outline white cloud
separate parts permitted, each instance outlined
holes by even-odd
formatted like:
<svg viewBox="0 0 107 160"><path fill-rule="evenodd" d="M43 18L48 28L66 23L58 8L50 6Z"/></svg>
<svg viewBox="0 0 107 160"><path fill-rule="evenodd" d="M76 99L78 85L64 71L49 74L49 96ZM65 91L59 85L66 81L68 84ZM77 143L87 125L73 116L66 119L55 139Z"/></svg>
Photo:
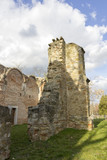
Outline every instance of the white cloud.
<svg viewBox="0 0 107 160"><path fill-rule="evenodd" d="M37 32L36 31L36 26L31 24L29 24L31 25L27 28L21 30L20 33L22 36L27 37L31 37L36 36Z"/></svg>
<svg viewBox="0 0 107 160"><path fill-rule="evenodd" d="M90 13L91 17L94 19L96 19L97 13L96 15L96 11L94 11Z"/></svg>
<svg viewBox="0 0 107 160"><path fill-rule="evenodd" d="M107 84L107 78L102 76L99 76L97 77L92 81L96 88L98 89L102 89L106 95L107 93L107 86L106 88Z"/></svg>
<svg viewBox="0 0 107 160"><path fill-rule="evenodd" d="M48 1L50 0L46 0L42 3L35 0L32 0L33 4L32 9L25 5L20 5L20 7L17 7L13 0L4 0L0 2L0 63L1 63L7 66L12 66L20 64L28 68L32 68L39 65L46 65L48 60L48 43L50 43L52 38L63 36L66 42L72 42L76 43L80 45L85 49L86 53L86 65L87 69L92 69L107 62L107 41L103 41L103 36L107 31L107 26L86 26L85 23L87 19L85 15L81 13L78 9L75 9L71 6L61 1L54 0Z"/></svg>

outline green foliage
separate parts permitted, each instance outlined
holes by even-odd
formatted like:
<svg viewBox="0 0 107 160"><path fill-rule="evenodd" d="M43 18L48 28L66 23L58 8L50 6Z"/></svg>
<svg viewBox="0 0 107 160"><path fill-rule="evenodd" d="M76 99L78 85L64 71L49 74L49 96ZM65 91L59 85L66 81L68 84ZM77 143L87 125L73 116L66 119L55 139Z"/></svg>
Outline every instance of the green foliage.
<svg viewBox="0 0 107 160"><path fill-rule="evenodd" d="M99 114L102 115L107 115L107 95L103 95L105 96L102 96L101 101L100 99L99 110Z"/></svg>
<svg viewBox="0 0 107 160"><path fill-rule="evenodd" d="M98 118L100 119L95 119L93 120L94 126L94 128L98 127L99 123L105 119L103 118Z"/></svg>
<svg viewBox="0 0 107 160"><path fill-rule="evenodd" d="M98 120L97 123L97 127L93 131L79 130L69 128L52 137L48 140L44 142L45 141L42 141L30 142L27 133L27 125L17 125L12 127L11 136L11 142L12 140L11 147L11 155L9 159L10 160L107 160L107 121L103 121L98 124Z"/></svg>

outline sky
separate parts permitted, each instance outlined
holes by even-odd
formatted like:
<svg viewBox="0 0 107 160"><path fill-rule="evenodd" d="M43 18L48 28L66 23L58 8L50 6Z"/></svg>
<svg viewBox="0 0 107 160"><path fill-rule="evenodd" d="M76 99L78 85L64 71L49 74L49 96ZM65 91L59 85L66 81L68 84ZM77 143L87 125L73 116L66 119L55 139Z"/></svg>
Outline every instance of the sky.
<svg viewBox="0 0 107 160"><path fill-rule="evenodd" d="M83 47L85 51L85 59L86 73L87 77L95 83L97 88L103 89L107 95L107 10L106 8L107 4L107 0L4 0L0 0L0 64L4 65L8 67L20 67L25 74L33 74L36 68L46 68L48 64L48 44L51 43L52 39L61 36L65 39L66 43L75 43Z"/></svg>

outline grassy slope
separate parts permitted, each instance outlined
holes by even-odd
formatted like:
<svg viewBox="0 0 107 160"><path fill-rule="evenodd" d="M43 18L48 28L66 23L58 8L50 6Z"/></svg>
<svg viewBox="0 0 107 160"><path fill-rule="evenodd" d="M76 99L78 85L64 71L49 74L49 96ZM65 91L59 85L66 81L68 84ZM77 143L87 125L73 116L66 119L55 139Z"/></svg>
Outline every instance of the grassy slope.
<svg viewBox="0 0 107 160"><path fill-rule="evenodd" d="M9 160L14 160L12 159L19 160L107 160L107 121L102 121L99 125L97 121L96 121L96 125L98 125L93 131L89 132L84 130L66 129L58 134L52 137L47 141L43 142L42 141L31 143L28 138L27 133L27 126L25 125L18 125L13 127L12 130L11 134L12 134L11 156Z"/></svg>

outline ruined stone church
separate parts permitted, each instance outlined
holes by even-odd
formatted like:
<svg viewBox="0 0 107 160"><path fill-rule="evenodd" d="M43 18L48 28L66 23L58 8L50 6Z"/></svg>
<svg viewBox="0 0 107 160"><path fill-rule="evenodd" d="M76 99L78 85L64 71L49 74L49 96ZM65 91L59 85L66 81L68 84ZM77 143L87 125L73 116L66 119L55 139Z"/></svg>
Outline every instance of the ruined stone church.
<svg viewBox="0 0 107 160"><path fill-rule="evenodd" d="M0 156L3 160L9 157L10 149L9 151L10 140L10 136L11 120L17 121L19 123L26 123L28 119L28 133L31 141L42 140L47 140L51 136L57 133L66 128L71 128L91 130L92 128L92 122L90 118L90 113L89 90L89 79L87 79L85 72L84 54L85 52L81 47L73 43L66 44L63 38L61 36L60 39L53 39L53 42L49 44L48 55L49 59L48 70L46 81L41 84L41 79L38 84L37 79L33 76L27 76L23 74L17 69L13 68L14 69L7 68L1 65L0 66L0 138L1 142L0 151Z"/></svg>
<svg viewBox="0 0 107 160"><path fill-rule="evenodd" d="M10 109L11 114L12 118L12 124L20 124L27 123L28 119L28 107L31 106L37 105L38 101L39 101L39 97L42 91L41 90L42 79L40 80L34 76L28 76L24 75L21 71L16 68L9 68L5 67L2 65L0 65L0 105L4 106L8 106Z"/></svg>
<svg viewBox="0 0 107 160"><path fill-rule="evenodd" d="M53 40L53 41L49 46L48 53L49 61L47 77L47 81L45 84L41 99L37 106L29 108L28 117L28 121L29 135L32 141L39 140L45 140L49 138L51 136L57 133L65 128L89 129L91 129L90 121L89 118L90 114L89 91L89 85L88 87L89 79L88 80L86 76L85 71L84 55L85 51L79 46L73 43L66 44L63 38L62 37L59 39Z"/></svg>

